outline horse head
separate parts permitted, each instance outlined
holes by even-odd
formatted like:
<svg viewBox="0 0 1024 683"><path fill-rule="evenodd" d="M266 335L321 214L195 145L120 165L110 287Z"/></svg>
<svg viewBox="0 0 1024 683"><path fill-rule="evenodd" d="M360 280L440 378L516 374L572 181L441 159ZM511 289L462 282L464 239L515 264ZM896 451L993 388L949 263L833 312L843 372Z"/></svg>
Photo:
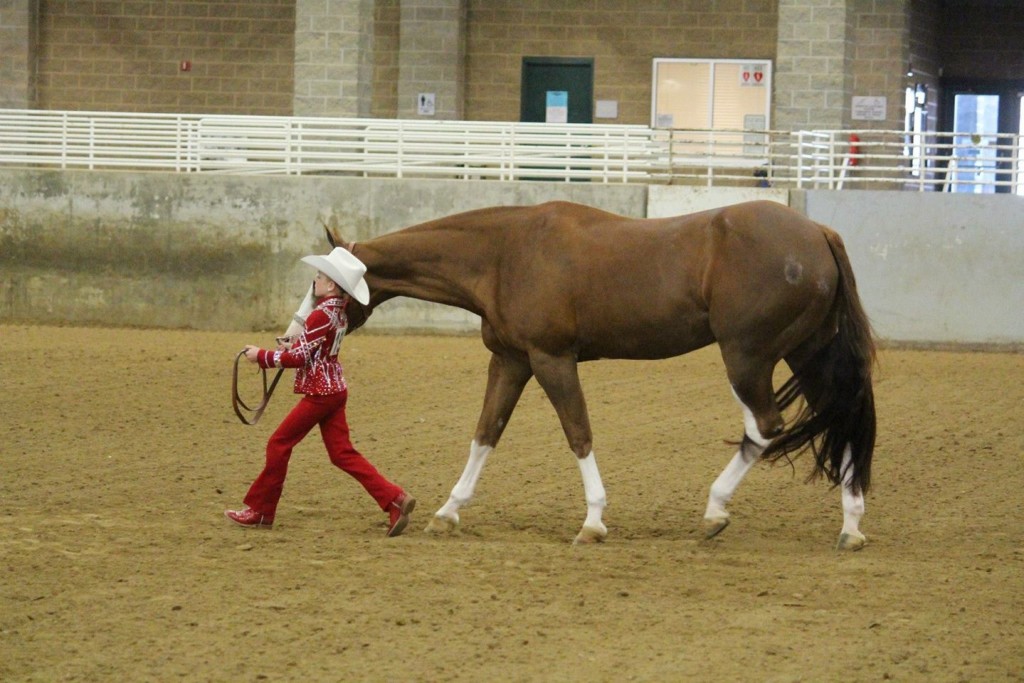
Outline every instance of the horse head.
<svg viewBox="0 0 1024 683"><path fill-rule="evenodd" d="M375 305L374 298L374 293L371 289L370 302L365 306L350 296L346 308L346 313L348 320L348 332L353 332L363 325L372 313ZM328 241L332 248L341 247L354 254L355 242L343 240L332 231L331 227L322 222Z"/></svg>

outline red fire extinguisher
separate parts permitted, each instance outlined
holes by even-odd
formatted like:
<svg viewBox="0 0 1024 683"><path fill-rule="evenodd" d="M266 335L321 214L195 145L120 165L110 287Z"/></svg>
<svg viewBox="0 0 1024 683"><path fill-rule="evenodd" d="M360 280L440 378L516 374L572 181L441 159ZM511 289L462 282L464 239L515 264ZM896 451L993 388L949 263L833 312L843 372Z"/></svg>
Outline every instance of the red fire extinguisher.
<svg viewBox="0 0 1024 683"><path fill-rule="evenodd" d="M848 153L849 165L853 166L857 165L861 152L859 145L860 139L858 135L851 132L849 140L849 149Z"/></svg>

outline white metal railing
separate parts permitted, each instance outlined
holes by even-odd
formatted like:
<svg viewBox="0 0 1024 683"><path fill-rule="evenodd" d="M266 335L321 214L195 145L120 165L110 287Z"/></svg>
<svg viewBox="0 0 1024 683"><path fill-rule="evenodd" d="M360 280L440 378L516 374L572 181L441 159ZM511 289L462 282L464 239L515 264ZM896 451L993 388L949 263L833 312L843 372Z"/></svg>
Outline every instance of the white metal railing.
<svg viewBox="0 0 1024 683"><path fill-rule="evenodd" d="M894 188L927 191L983 192L1003 188L1024 196L1024 158L1021 135L995 135L984 138L948 133L908 135L901 131L841 130L800 131L651 129L646 126L337 118L164 114L0 109L0 165L91 169L112 168L234 174L337 174L392 177L435 177L513 180L534 179L573 181L751 185L803 188Z"/></svg>
<svg viewBox="0 0 1024 683"><path fill-rule="evenodd" d="M1017 134L996 134L982 137L958 133L908 134L902 131L844 130L840 131L800 131L792 133L792 164L776 159L772 163L781 181L781 172L787 172L796 188L893 187L922 191L967 192L972 193L993 192L998 188L1024 196L1024 136ZM784 146L776 146L775 151L784 153Z"/></svg>
<svg viewBox="0 0 1024 683"><path fill-rule="evenodd" d="M393 176L435 176L513 179L532 178L617 182L644 181L649 177L651 135L644 126L588 126L487 122L156 114L135 114L25 110L0 110L0 164L47 166L66 168L130 168L198 172L289 174L332 173Z"/></svg>

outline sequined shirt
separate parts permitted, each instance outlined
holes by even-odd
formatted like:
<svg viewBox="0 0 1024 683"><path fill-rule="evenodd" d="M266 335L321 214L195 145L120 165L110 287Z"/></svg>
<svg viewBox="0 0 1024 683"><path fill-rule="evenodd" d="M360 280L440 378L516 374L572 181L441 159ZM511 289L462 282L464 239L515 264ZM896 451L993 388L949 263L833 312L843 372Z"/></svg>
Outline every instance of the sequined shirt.
<svg viewBox="0 0 1024 683"><path fill-rule="evenodd" d="M294 392L311 395L333 395L346 391L347 385L338 356L338 350L348 327L348 321L344 309L344 299L336 297L320 299L306 319L303 332L290 348L284 351L261 349L256 360L261 368L296 368Z"/></svg>

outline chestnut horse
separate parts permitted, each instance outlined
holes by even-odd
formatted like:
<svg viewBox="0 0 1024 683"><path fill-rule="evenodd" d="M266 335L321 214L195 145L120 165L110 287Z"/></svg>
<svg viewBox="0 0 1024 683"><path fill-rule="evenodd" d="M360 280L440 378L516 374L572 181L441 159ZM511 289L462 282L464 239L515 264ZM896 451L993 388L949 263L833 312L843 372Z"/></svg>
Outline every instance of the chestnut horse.
<svg viewBox="0 0 1024 683"><path fill-rule="evenodd" d="M754 201L714 210L665 219L634 219L567 202L480 209L434 220L355 244L327 232L332 245L347 247L366 264L371 299L366 307L350 301L350 330L360 327L376 307L393 297L404 296L459 307L482 317L482 341L491 352L485 397L464 470L446 502L433 517L426 531L447 532L459 525L459 509L470 501L488 456L496 446L530 377L536 377L555 409L582 476L588 514L575 542L601 542L608 532L601 518L607 500L593 451L591 427L577 369L578 362L604 358L661 360L718 342L731 387L744 415L744 434L736 454L711 487L704 519L706 536L714 536L730 523L725 505L756 460L788 458L809 447L815 455L814 472L840 487L844 521L837 547L858 550L866 541L860 530L875 438L875 415L872 384L874 342L842 240L835 232L774 201ZM773 368L783 359L794 374L777 392L773 387ZM781 412L802 397L801 409L785 421Z"/></svg>

